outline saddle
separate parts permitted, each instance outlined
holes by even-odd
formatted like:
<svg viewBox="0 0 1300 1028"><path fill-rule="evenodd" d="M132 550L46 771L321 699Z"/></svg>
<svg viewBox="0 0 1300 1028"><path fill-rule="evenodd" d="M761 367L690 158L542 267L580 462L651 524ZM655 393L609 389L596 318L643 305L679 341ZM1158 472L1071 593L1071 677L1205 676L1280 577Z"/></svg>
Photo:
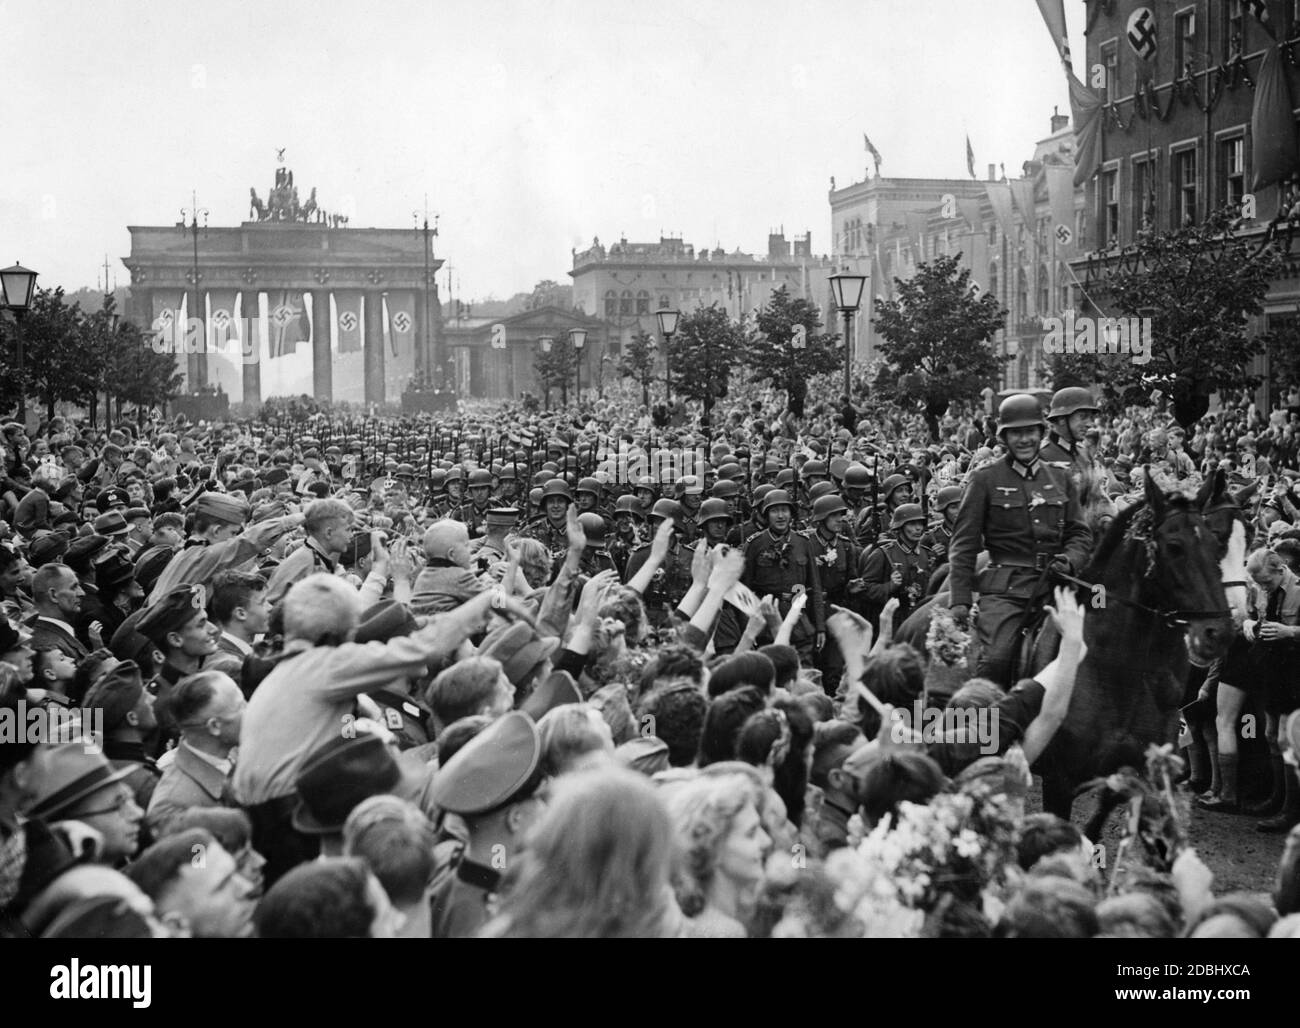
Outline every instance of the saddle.
<svg viewBox="0 0 1300 1028"><path fill-rule="evenodd" d="M1055 582L1050 570L1045 568L1041 573L1028 600L1020 622L1018 633L1020 640L1013 654L1008 689L1034 668L1036 656L1041 646L1046 648L1042 654L1045 664L1054 657L1059 646L1059 634L1053 621L1049 618L1045 606L1053 598Z"/></svg>

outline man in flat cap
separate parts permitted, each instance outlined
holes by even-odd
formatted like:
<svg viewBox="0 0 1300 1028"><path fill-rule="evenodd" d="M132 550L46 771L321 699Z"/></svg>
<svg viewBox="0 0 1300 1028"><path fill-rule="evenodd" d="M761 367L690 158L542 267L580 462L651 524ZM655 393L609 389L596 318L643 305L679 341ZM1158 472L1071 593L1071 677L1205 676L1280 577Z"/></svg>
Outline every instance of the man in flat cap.
<svg viewBox="0 0 1300 1028"><path fill-rule="evenodd" d="M268 599L273 607L295 582L317 572L338 574L337 562L351 540L354 513L349 505L338 499L318 499L307 506L303 523L307 536L305 544L283 559L270 578L268 589Z"/></svg>
<svg viewBox="0 0 1300 1028"><path fill-rule="evenodd" d="M170 712L170 696L177 683L183 678L200 671L204 659L216 651L215 630L206 613L206 591L201 585L189 585L174 589L146 608L135 627L136 632L153 643L163 655L164 660L152 683L156 698L155 712L158 720L157 738L151 741L150 751L156 756L163 752L167 743L179 737L179 728Z"/></svg>
<svg viewBox="0 0 1300 1028"><path fill-rule="evenodd" d="M184 549L176 554L158 578L149 597L150 604L178 586L206 582L221 569L236 568L251 560L283 534L303 522L302 514L290 515L255 524L240 532L248 511L248 503L244 498L215 492L204 492L196 499L194 530Z"/></svg>
<svg viewBox="0 0 1300 1028"><path fill-rule="evenodd" d="M510 859L518 852L525 833L545 809L537 791L542 782L540 738L532 718L519 710L503 715L462 747L436 774L430 797L442 810L459 815L468 827L468 841L458 860L438 880L431 891L432 935L436 938L470 938L492 918L495 893Z"/></svg>

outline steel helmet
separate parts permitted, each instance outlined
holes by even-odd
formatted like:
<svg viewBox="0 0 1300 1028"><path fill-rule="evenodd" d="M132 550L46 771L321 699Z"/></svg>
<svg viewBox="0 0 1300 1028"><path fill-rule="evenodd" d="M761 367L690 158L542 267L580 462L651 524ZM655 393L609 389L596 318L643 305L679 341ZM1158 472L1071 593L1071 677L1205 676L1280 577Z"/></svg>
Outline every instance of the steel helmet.
<svg viewBox="0 0 1300 1028"><path fill-rule="evenodd" d="M464 477L461 467L455 466L448 471L444 481L446 485L452 482L461 482Z"/></svg>
<svg viewBox="0 0 1300 1028"><path fill-rule="evenodd" d="M656 501L650 512L650 517L662 519L672 518L680 526L684 516L682 505L673 499L663 498Z"/></svg>
<svg viewBox="0 0 1300 1028"><path fill-rule="evenodd" d="M643 489L653 491L656 489L657 485L655 478L649 475L643 475L638 478L635 487L638 490Z"/></svg>
<svg viewBox="0 0 1300 1028"><path fill-rule="evenodd" d="M588 545L599 545L604 543L606 531L605 521L601 516L591 512L586 512L578 516L578 521L586 536Z"/></svg>
<svg viewBox="0 0 1300 1028"><path fill-rule="evenodd" d="M645 516L640 503L634 495L630 494L625 494L617 499L614 509L614 514L627 513L632 515L639 520L644 521Z"/></svg>
<svg viewBox="0 0 1300 1028"><path fill-rule="evenodd" d="M732 516L729 511L725 499L710 498L703 501L697 515L697 524L702 525L710 520L723 519L730 521Z"/></svg>
<svg viewBox="0 0 1300 1028"><path fill-rule="evenodd" d="M813 459L807 461L801 469L800 475L805 481L811 477L824 477L828 475L828 471L826 462L820 459Z"/></svg>
<svg viewBox="0 0 1300 1028"><path fill-rule="evenodd" d="M397 466L395 473L397 477L407 477L414 478L416 474L414 467L409 463L402 463Z"/></svg>
<svg viewBox="0 0 1300 1028"><path fill-rule="evenodd" d="M737 480L744 477L744 472L740 464L734 461L730 461L720 465L717 472L719 479Z"/></svg>
<svg viewBox="0 0 1300 1028"><path fill-rule="evenodd" d="M844 472L843 483L846 488L853 488L864 489L869 487L872 477L872 472L864 464L854 463L848 466Z"/></svg>
<svg viewBox="0 0 1300 1028"><path fill-rule="evenodd" d="M774 480L774 485L779 489L783 489L788 486L792 486L796 484L797 480L796 471L792 468L784 468L778 471Z"/></svg>
<svg viewBox="0 0 1300 1028"><path fill-rule="evenodd" d="M845 456L835 456L829 463L828 469L831 477L842 482L846 471L850 467L850 462Z"/></svg>
<svg viewBox="0 0 1300 1028"><path fill-rule="evenodd" d="M998 419L998 432L999 438L1007 428L1038 427L1046 428L1040 404L1037 398L1030 394L1021 393L1010 396L1003 400L999 408Z"/></svg>
<svg viewBox="0 0 1300 1028"><path fill-rule="evenodd" d="M812 485L808 491L808 496L810 500L816 501L817 499L836 492L836 486L831 481L823 480Z"/></svg>
<svg viewBox="0 0 1300 1028"><path fill-rule="evenodd" d="M713 486L710 491L711 498L726 499L738 496L740 492L740 487L738 483L725 478L720 478Z"/></svg>
<svg viewBox="0 0 1300 1028"><path fill-rule="evenodd" d="M543 487L535 487L530 490L528 497L529 504L534 507L540 506L543 498Z"/></svg>
<svg viewBox="0 0 1300 1028"><path fill-rule="evenodd" d="M829 494L818 497L813 504L811 520L815 523L823 522L827 517L833 514L846 512L848 509L841 497L835 494Z"/></svg>
<svg viewBox="0 0 1300 1028"><path fill-rule="evenodd" d="M600 491L600 481L592 477L584 477L579 481L575 492L580 493L586 492L598 496Z"/></svg>
<svg viewBox="0 0 1300 1028"><path fill-rule="evenodd" d="M952 504L960 502L962 495L962 488L959 486L948 486L940 489L937 494L934 504L935 509L942 511Z"/></svg>
<svg viewBox="0 0 1300 1028"><path fill-rule="evenodd" d="M894 491L904 486L911 487L912 481L908 476L901 474L894 474L887 477L882 485L880 492L882 497L887 501Z"/></svg>
<svg viewBox="0 0 1300 1028"><path fill-rule="evenodd" d="M1049 412L1047 418L1067 417L1079 411L1086 411L1099 412L1099 408L1090 391L1084 387L1075 386L1062 388L1053 395Z"/></svg>
<svg viewBox="0 0 1300 1028"><path fill-rule="evenodd" d="M926 517L920 504L912 503L907 503L899 506L893 513L890 528L898 528L910 522L926 522Z"/></svg>
<svg viewBox="0 0 1300 1028"><path fill-rule="evenodd" d="M753 504L762 511L761 503L767 494L776 489L771 484L765 483L754 488L752 495Z"/></svg>
<svg viewBox="0 0 1300 1028"><path fill-rule="evenodd" d="M433 469L429 476L429 490L434 493L442 491L447 473L439 469Z"/></svg>
<svg viewBox="0 0 1300 1028"><path fill-rule="evenodd" d="M571 502L572 498L568 485L562 478L552 478L545 483L542 488L542 497L543 501L553 497L559 496Z"/></svg>
<svg viewBox="0 0 1300 1028"><path fill-rule="evenodd" d="M551 471L542 470L535 473L532 477L532 484L536 486L543 486L549 481L555 477L555 473Z"/></svg>
<svg viewBox="0 0 1300 1028"><path fill-rule="evenodd" d="M472 470L468 478L467 484L468 488L491 487L492 483L492 475L490 471L483 468Z"/></svg>
<svg viewBox="0 0 1300 1028"><path fill-rule="evenodd" d="M498 478L502 480L516 480L517 476L514 465L509 464L502 466L498 474Z"/></svg>
<svg viewBox="0 0 1300 1028"><path fill-rule="evenodd" d="M783 505L789 507L793 510L794 504L788 492L783 489L774 489L766 494L762 501L761 510L765 515L772 507Z"/></svg>

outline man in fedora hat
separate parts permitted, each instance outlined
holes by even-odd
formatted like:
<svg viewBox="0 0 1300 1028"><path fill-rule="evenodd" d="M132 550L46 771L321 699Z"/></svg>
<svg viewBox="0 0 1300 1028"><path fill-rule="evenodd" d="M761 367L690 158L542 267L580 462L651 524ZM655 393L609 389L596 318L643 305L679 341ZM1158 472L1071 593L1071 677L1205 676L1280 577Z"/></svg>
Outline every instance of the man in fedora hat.
<svg viewBox="0 0 1300 1028"><path fill-rule="evenodd" d="M26 813L53 826L66 821L77 821L91 829L89 837L79 832L71 835L85 845L73 855L89 862L117 865L129 859L138 849L143 813L126 781L134 769L130 766L114 768L101 749L84 740L54 744L29 785L33 799Z"/></svg>
<svg viewBox="0 0 1300 1028"><path fill-rule="evenodd" d="M490 918L504 868L519 849L525 833L543 812L543 804L537 793L542 781L540 736L530 715L514 710L502 716L468 742L436 773L430 798L441 810L461 816L468 830L468 840L459 858L434 885L431 895L432 933L435 938L471 938Z"/></svg>

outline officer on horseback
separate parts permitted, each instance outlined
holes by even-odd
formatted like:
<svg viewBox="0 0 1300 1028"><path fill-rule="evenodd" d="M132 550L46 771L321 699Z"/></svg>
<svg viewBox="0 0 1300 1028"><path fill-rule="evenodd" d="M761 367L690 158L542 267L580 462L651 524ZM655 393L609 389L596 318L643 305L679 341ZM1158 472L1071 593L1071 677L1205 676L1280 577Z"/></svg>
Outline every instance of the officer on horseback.
<svg viewBox="0 0 1300 1028"><path fill-rule="evenodd" d="M1082 516L1075 485L1069 474L1042 461L1039 450L1046 429L1038 400L1030 394L1016 394L1004 400L1000 406L998 436L1009 451L1004 459L972 473L960 506L949 548L952 613L959 623L967 620L974 587L978 584L979 610L975 631L980 653L976 674L1008 686L1024 620L1047 571L1075 575L1085 566L1091 550L1091 534ZM982 549L988 549L990 564L975 583L975 559Z"/></svg>

